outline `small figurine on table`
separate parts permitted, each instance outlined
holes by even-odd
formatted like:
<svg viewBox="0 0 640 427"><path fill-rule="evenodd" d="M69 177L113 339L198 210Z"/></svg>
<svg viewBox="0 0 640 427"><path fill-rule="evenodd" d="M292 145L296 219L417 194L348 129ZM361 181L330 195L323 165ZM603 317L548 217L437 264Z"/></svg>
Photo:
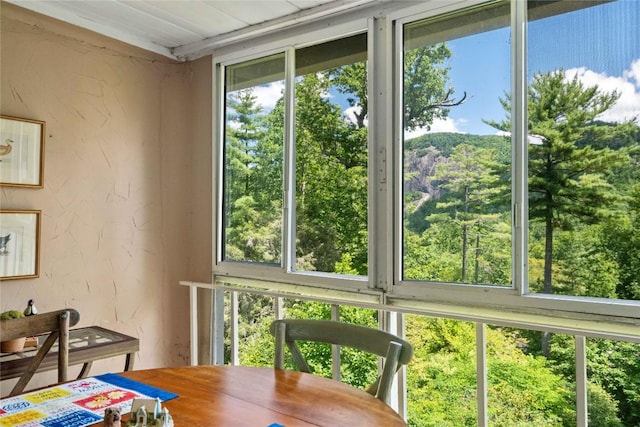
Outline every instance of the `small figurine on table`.
<svg viewBox="0 0 640 427"><path fill-rule="evenodd" d="M105 409L104 420L104 427L121 427L121 412L120 408L116 407L110 407Z"/></svg>
<svg viewBox="0 0 640 427"><path fill-rule="evenodd" d="M167 408L162 408L160 399L156 398L157 399L134 399L132 403L130 420L126 424L127 427L172 427L175 426ZM153 408L153 410L147 410L147 408Z"/></svg>
<svg viewBox="0 0 640 427"><path fill-rule="evenodd" d="M174 425L172 418L169 413L168 409L161 407L160 399L133 399L130 414L130 419L122 425L125 427L173 427ZM104 427L121 427L121 412L120 408L114 407L105 408L104 423ZM154 408L150 412L145 408Z"/></svg>
<svg viewBox="0 0 640 427"><path fill-rule="evenodd" d="M24 313L25 316L30 316L38 314L38 311L36 307L33 299L29 299L28 302L27 306L23 313Z"/></svg>

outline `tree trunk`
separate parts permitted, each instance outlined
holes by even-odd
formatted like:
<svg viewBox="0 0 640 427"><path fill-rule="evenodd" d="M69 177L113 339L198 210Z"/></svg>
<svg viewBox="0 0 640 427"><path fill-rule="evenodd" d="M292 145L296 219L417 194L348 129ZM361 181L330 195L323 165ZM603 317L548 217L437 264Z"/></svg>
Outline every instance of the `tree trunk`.
<svg viewBox="0 0 640 427"><path fill-rule="evenodd" d="M480 234L478 233L476 237L475 259L474 283L477 284L479 283L479 267L480 239Z"/></svg>
<svg viewBox="0 0 640 427"><path fill-rule="evenodd" d="M550 209L545 220L545 247L544 270L544 283L543 292L549 294L553 294L552 277L553 248L553 233L552 214Z"/></svg>
<svg viewBox="0 0 640 427"><path fill-rule="evenodd" d="M461 282L466 282L467 259L468 239L468 224L466 223L467 219L468 209L469 191L469 187L465 185L464 192L464 215L463 219L462 252L462 263Z"/></svg>
<svg viewBox="0 0 640 427"><path fill-rule="evenodd" d="M545 223L545 247L544 270L544 281L543 292L549 294L553 294L552 277L553 245L553 230L552 215L553 217L552 209L548 207ZM550 358L550 344L551 334L547 332L543 332L541 340L541 354L547 358Z"/></svg>
<svg viewBox="0 0 640 427"><path fill-rule="evenodd" d="M466 277L467 255L467 245L468 247L467 239L468 227L466 223L464 226L463 224L463 234L462 239L463 237L462 256L462 272L461 281L465 283Z"/></svg>

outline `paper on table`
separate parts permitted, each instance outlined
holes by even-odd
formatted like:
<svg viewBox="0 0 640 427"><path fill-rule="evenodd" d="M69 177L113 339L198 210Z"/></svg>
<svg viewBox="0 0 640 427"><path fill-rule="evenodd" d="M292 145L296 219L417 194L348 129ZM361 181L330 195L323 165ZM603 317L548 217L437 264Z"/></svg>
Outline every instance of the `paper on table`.
<svg viewBox="0 0 640 427"><path fill-rule="evenodd" d="M105 407L120 407L123 413L129 412L133 398L151 398L160 397L162 401L177 397L177 395L127 379L115 374L109 374L96 378L87 378L11 397L0 399L0 427L83 427L102 421Z"/></svg>

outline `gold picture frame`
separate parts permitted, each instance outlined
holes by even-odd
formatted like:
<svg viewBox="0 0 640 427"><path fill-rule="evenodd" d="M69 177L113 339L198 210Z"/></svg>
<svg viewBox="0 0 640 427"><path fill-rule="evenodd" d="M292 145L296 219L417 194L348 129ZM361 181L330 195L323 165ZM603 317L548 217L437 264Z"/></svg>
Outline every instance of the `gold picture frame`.
<svg viewBox="0 0 640 427"><path fill-rule="evenodd" d="M35 188L43 188L44 170L44 156L45 122L37 120L20 118L10 116L0 115L0 186Z"/></svg>
<svg viewBox="0 0 640 427"><path fill-rule="evenodd" d="M2 210L0 212L0 281L17 279L39 278L41 210Z"/></svg>

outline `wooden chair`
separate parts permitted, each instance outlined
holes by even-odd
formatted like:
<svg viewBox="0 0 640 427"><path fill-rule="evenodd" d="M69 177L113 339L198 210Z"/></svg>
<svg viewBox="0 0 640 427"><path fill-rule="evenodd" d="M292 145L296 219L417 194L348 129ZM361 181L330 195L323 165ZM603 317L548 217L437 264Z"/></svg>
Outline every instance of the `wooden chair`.
<svg viewBox="0 0 640 427"><path fill-rule="evenodd" d="M310 369L304 357L297 346L296 341L307 341L327 343L342 346L350 347L384 357L384 361L381 375L366 391L381 400L388 403L394 376L401 366L406 365L411 359L413 355L413 348L408 342L394 335L380 330L358 325L326 320L288 319L274 321L271 325L271 332L275 337L276 345L274 363L275 368L284 369L284 350L285 344L289 348L295 364L300 371L310 373Z"/></svg>
<svg viewBox="0 0 640 427"><path fill-rule="evenodd" d="M49 333L46 339L23 374L15 385L9 396L13 396L22 392L57 339L58 341L58 382L67 382L67 376L69 357L69 328L77 324L80 317L79 313L73 309L64 309L20 318L0 321L0 333L3 341L23 337L29 337Z"/></svg>

